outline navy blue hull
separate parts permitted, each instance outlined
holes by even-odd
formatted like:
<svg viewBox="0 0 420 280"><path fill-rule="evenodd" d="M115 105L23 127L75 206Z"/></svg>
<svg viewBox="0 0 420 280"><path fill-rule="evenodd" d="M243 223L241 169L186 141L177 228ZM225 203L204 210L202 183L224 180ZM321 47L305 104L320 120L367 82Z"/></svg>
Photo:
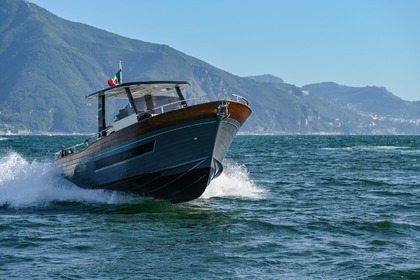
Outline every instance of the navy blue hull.
<svg viewBox="0 0 420 280"><path fill-rule="evenodd" d="M56 163L66 178L82 188L118 190L167 200L176 203L192 200L201 196L210 182L222 172L222 162L231 143L240 126L239 122L231 118L220 118L215 116L211 118L207 118L174 125L146 133L140 133L146 123L139 122L128 129L121 130L99 140L88 147L84 151L58 159Z"/></svg>

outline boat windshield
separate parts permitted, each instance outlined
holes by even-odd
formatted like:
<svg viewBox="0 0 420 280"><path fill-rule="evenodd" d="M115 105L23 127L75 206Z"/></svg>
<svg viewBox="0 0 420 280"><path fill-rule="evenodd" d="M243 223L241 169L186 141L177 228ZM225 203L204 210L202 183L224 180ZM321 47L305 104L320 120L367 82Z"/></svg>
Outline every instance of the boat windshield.
<svg viewBox="0 0 420 280"><path fill-rule="evenodd" d="M123 98L127 96L127 89L131 92L133 99L147 95L158 95L165 94L181 89L189 86L189 83L184 81L158 81L156 82L142 82L126 83L113 87L104 89L100 91L87 95L86 98L96 98L100 97L111 98Z"/></svg>
<svg viewBox="0 0 420 280"><path fill-rule="evenodd" d="M148 113L151 114L157 114L178 109L186 105L185 100L179 96L176 92L169 92L169 93L149 95L134 98L134 107L130 104L128 99L118 99L118 103L120 104L118 112L115 112L115 120L119 120L124 118L130 115L135 113L136 109L138 114Z"/></svg>
<svg viewBox="0 0 420 280"><path fill-rule="evenodd" d="M137 82L135 83L126 83L99 91L86 96L88 98L98 98L98 131L104 136L106 131L110 133L128 126L142 119L155 115L185 107L187 104L180 89L190 85L186 82ZM112 130L108 130L108 126L113 123Z"/></svg>

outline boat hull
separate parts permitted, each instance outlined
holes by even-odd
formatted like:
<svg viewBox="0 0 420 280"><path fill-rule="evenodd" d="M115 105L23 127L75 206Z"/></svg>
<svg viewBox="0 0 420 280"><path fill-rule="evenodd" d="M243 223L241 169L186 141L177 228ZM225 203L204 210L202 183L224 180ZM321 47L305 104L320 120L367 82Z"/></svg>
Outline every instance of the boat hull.
<svg viewBox="0 0 420 280"><path fill-rule="evenodd" d="M228 112L220 112L221 102L210 102L159 115L136 123L131 126L102 138L90 145L83 151L57 159L56 163L65 177L82 188L117 190L168 200L174 203L184 202L200 197L212 179L216 178L223 170L222 162L231 143L238 130L251 112L248 106L234 102L229 102Z"/></svg>

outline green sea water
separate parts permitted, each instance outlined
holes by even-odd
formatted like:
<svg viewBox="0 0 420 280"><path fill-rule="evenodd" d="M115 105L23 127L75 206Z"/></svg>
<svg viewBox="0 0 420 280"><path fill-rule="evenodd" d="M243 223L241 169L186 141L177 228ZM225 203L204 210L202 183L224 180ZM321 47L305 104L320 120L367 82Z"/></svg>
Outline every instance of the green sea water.
<svg viewBox="0 0 420 280"><path fill-rule="evenodd" d="M0 279L420 279L420 136L237 136L226 158L224 174L212 182L202 197L192 202L173 205L165 202L141 198L122 193L80 189L61 177L52 162L54 152L84 140L85 136L0 136Z"/></svg>

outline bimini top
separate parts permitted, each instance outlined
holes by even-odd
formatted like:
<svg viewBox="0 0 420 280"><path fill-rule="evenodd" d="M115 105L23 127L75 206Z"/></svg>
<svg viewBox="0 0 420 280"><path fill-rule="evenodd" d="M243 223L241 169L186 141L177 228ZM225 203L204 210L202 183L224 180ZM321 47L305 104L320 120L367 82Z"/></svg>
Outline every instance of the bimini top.
<svg viewBox="0 0 420 280"><path fill-rule="evenodd" d="M127 97L127 90L129 90L134 98L142 97L146 95L161 94L166 92L170 92L179 89L187 87L191 84L185 81L149 81L147 82L134 82L124 83L110 88L106 88L97 92L87 95L86 98L96 98L100 97L105 96L105 98L123 98Z"/></svg>

